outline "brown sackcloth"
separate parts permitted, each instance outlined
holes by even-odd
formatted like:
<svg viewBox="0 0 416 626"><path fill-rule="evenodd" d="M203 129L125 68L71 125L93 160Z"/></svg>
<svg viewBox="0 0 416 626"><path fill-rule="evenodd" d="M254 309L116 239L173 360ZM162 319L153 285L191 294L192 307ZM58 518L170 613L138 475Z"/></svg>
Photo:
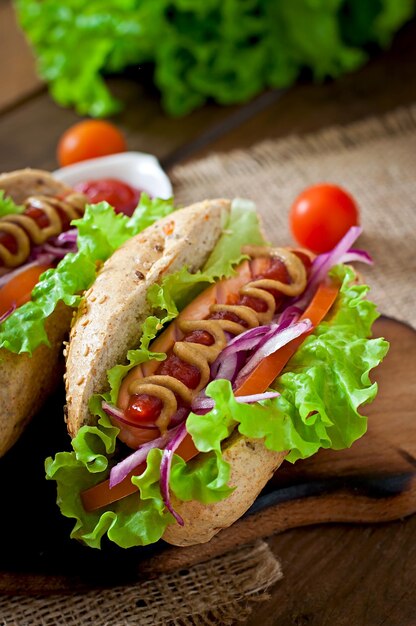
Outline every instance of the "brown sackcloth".
<svg viewBox="0 0 416 626"><path fill-rule="evenodd" d="M410 109L400 110L380 119L371 119L343 128L331 128L317 134L261 143L248 151L235 151L226 155L215 155L174 169L172 175L177 201L182 205L205 198L241 196L253 199L262 215L267 235L274 243L287 244L290 240L287 221L288 209L295 196L306 186L323 180L344 185L359 202L365 234L360 238L359 245L369 250L377 262L374 268L363 267L366 278L373 288L372 296L383 312L416 325L416 177L416 105ZM182 626L228 624L247 618L255 600L266 599L266 589L282 577L280 565L264 542L260 541L253 546L240 549L189 569L185 572L162 576L156 581L80 595L30 598L0 597L0 626L120 626L168 624Z"/></svg>
<svg viewBox="0 0 416 626"><path fill-rule="evenodd" d="M251 610L249 602L260 601L268 597L266 589L282 577L280 566L265 542L259 540L253 546L242 548L222 557L217 557L208 562L197 565L190 569L173 574L160 576L157 580L126 587L117 587L110 590L93 591L80 595L56 595L48 598L36 597L0 597L0 626L9 626L195 626L228 625L247 618Z"/></svg>

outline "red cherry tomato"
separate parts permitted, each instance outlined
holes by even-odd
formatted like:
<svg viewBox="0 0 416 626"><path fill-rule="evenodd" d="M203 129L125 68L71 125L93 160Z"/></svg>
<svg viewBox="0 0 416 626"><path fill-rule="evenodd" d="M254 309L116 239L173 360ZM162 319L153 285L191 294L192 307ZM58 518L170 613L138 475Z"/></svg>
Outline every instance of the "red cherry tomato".
<svg viewBox="0 0 416 626"><path fill-rule="evenodd" d="M114 208L117 213L121 212L129 216L131 216L140 199L141 191L119 180L107 178L109 179L90 180L80 183L75 186L76 191L83 193L87 196L92 203L97 203L102 201L106 201Z"/></svg>
<svg viewBox="0 0 416 626"><path fill-rule="evenodd" d="M15 304L17 308L31 299L31 292L39 280L41 274L51 267L50 265L40 265L29 268L20 273L3 286L0 290L0 316L6 313Z"/></svg>
<svg viewBox="0 0 416 626"><path fill-rule="evenodd" d="M340 240L351 227L358 224L359 220L358 208L353 198L344 190L336 185L328 184L318 184L303 191L296 199L291 208L289 217L292 234L298 243L316 253L322 253L331 250Z"/></svg>
<svg viewBox="0 0 416 626"><path fill-rule="evenodd" d="M58 144L57 153L57 157L61 166L66 166L84 160L126 151L126 142L121 132L111 123L101 120L85 120L74 125L64 132Z"/></svg>

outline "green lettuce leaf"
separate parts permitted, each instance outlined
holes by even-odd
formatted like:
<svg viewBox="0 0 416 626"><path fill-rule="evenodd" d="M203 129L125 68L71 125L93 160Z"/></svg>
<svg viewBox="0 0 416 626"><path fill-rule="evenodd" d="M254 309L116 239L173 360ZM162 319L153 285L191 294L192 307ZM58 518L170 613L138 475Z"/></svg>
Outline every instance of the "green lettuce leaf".
<svg viewBox="0 0 416 626"><path fill-rule="evenodd" d="M204 416L190 414L187 427L201 455L186 464L178 455L173 456L170 490L181 500L195 499L204 503L215 502L228 496L232 491L228 485L230 469L221 454L222 443L235 428L248 437L264 438L266 447L274 451L290 450L288 460L292 462L315 453L321 447L339 449L349 446L366 431L366 418L359 414L357 407L374 399L378 387L369 379L369 371L377 366L387 352L388 344L382 339L369 339L372 324L377 316L375 305L364 298L369 287L355 284L353 271L348 266L338 266L331 271L332 277L341 283L340 293L330 314L303 343L272 387L280 392L280 397L251 405L237 404L228 380L213 381L208 387L207 394L215 400L215 407ZM111 540L123 547L147 544L161 537L167 525L174 521L164 508L159 486L161 450L155 449L149 454L145 473L132 479L139 491L102 511L86 513L80 503L79 493L85 486L107 478L110 468L116 461L111 452L116 449L116 433L112 433L111 445L97 430L108 435L110 421L100 409L101 398L95 398L92 408L100 417L97 427L83 427L73 441L74 453L57 453L54 461L47 459L47 477L58 482L58 503L63 514L76 520L72 536L94 547L99 547L101 538L106 532ZM166 310L172 311L172 303L165 293Z"/></svg>
<svg viewBox="0 0 416 626"><path fill-rule="evenodd" d="M59 263L56 268L50 269L42 274L32 293L31 301L19 307L0 325L0 347L15 353L27 352L31 354L42 343L49 344L44 323L60 301L71 307L79 306L81 294L91 286L102 263L124 242L158 219L174 211L173 200L150 199L143 193L139 204L131 218L120 214L115 214L111 206L105 202L93 205L87 205L84 216L72 223L78 228L78 252L67 254Z"/></svg>
<svg viewBox="0 0 416 626"><path fill-rule="evenodd" d="M410 0L248 0L140 0L59 0L14 0L20 22L35 51L39 73L49 84L52 95L62 106L74 105L81 115L107 116L119 110L121 104L109 91L102 75L123 71L127 67L151 63L154 80L161 93L163 105L171 115L185 115L211 98L222 104L244 102L266 88L285 88L294 83L304 70L317 81L354 70L368 59L368 51L379 45L389 45L393 35L414 13L414 2Z"/></svg>
<svg viewBox="0 0 416 626"><path fill-rule="evenodd" d="M11 197L5 195L4 190L0 189L0 217L4 217L4 216L12 214L21 214L24 210L24 206L16 204Z"/></svg>

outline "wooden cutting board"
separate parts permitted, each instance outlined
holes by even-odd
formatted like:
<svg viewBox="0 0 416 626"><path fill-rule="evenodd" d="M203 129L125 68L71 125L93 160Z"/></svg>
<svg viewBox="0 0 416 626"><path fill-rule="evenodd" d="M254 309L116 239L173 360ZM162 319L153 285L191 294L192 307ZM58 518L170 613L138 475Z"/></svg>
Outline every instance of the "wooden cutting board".
<svg viewBox="0 0 416 626"><path fill-rule="evenodd" d="M244 517L230 528L223 531L207 544L186 548L168 546L162 542L146 548L136 548L125 551L105 542L101 551L89 549L67 538L73 522L60 517L56 507L54 486L44 480L43 459L56 450L68 447L62 420L62 392L57 394L34 421L19 443L0 462L2 481L2 514L0 518L0 593L29 594L63 592L123 584L201 562L255 539L296 527L327 522L379 522L402 518L416 512L416 386L414 382L416 370L416 331L405 324L383 317L375 325L375 336L385 336L391 343L390 351L385 361L374 376L380 387L377 399L367 410L369 421L369 432L350 449L338 452L322 451L310 459L292 465L285 463Z"/></svg>

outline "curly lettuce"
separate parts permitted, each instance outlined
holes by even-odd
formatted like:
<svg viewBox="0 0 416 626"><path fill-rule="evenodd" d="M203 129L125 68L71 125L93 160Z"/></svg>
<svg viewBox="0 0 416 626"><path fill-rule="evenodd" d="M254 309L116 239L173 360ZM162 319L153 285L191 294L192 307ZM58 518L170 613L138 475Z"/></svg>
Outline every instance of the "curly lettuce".
<svg viewBox="0 0 416 626"><path fill-rule="evenodd" d="M364 298L369 288L365 285L356 285L352 269L341 264L332 270L331 276L341 284L339 296L328 316L303 343L271 387L281 393L280 397L251 405L236 403L228 380L213 381L208 387L207 394L215 400L215 407L204 416L192 414L188 417L187 427L201 455L187 463L174 454L170 482L171 492L181 500L195 499L203 503L211 503L227 497L232 492L229 485L230 467L222 457L221 444L235 428L248 437L263 438L267 447L275 451L291 450L287 459L292 462L312 455L320 448L346 448L365 433L367 421L358 411L359 406L371 401L376 396L377 386L370 381L369 372L380 363L389 346L383 339L369 339L372 324L377 317L375 305ZM57 481L58 501L62 514L76 520L71 536L97 549L104 534L123 548L151 543L161 538L167 525L175 521L164 507L159 486L159 470L162 451L155 449L149 453L146 470L131 480L138 488L137 492L107 507L105 511L85 512L79 495L82 490L106 479L115 460L117 431L101 408L101 398L95 397L90 408L98 417L97 426L83 426L73 441L73 452L61 452L46 461L47 478ZM150 343L157 328L153 321L146 325L140 348L129 355L131 362L129 366L118 366L108 373L113 393L117 394L120 382L128 368L148 357ZM174 293L180 273L157 288L167 320L177 315ZM165 358L162 353L155 358Z"/></svg>
<svg viewBox="0 0 416 626"><path fill-rule="evenodd" d="M143 63L152 63L154 80L161 93L165 109L172 115L185 115L211 98L222 105L246 101L266 88L285 88L294 83L305 70L317 81L357 69L368 59L368 51L376 45L388 46L394 33L414 14L414 0L245 0L122 0L41 0L15 0L19 20L35 51L39 73L49 84L52 96L62 106L74 106L81 115L107 116L119 110L122 104L111 95L102 74L120 72L129 67L141 67Z"/></svg>
<svg viewBox="0 0 416 626"><path fill-rule="evenodd" d="M56 268L50 269L42 274L31 295L31 300L18 308L0 325L0 347L15 353L32 353L41 344L50 344L45 329L45 323L60 301L71 307L78 306L82 297L82 293L91 286L101 265L120 245L158 219L172 212L174 208L172 200L150 199L146 194L142 194L138 207L130 218L122 214L116 214L110 205L105 202L93 205L87 205L84 216L80 219L72 221L78 230L77 244L78 253L68 253L59 263Z"/></svg>
<svg viewBox="0 0 416 626"><path fill-rule="evenodd" d="M3 217L7 215L14 214L21 214L24 210L24 206L16 204L10 196L6 196L4 190L0 189L0 217Z"/></svg>

